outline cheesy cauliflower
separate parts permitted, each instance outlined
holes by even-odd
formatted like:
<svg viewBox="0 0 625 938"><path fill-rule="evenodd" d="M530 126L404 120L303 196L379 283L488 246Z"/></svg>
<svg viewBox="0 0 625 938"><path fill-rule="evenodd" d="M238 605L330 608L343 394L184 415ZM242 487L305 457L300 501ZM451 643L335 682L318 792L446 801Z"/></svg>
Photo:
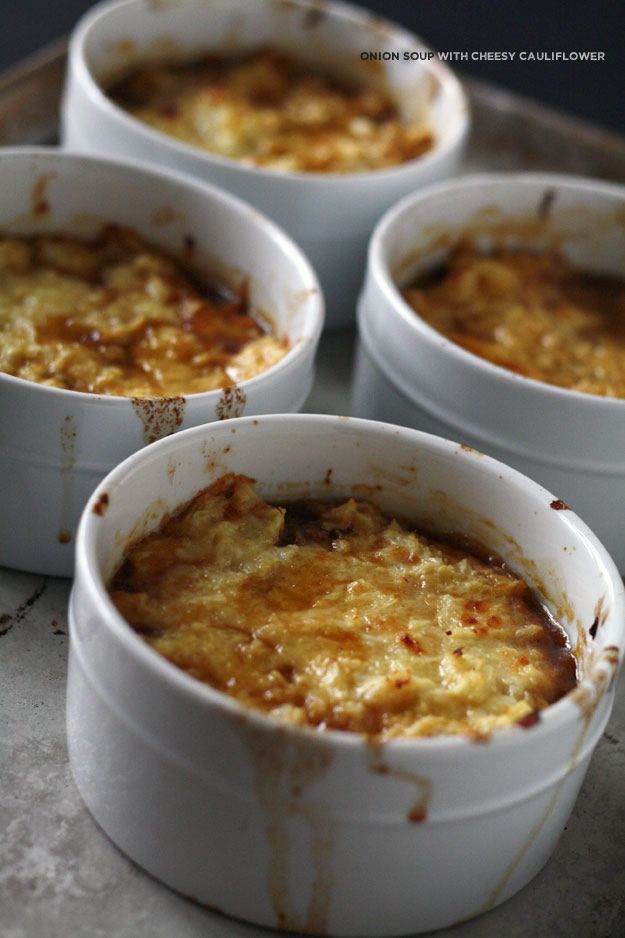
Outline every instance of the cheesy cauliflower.
<svg viewBox="0 0 625 938"><path fill-rule="evenodd" d="M270 505L258 498L251 479L227 474L201 493L159 530L132 546L110 585L111 597L121 614L154 649L192 676L252 707L290 724L357 732L380 739L455 734L477 737L512 724L532 721L537 713L575 686L575 663L563 630L550 620L523 581L499 565L423 535L383 513L370 502L354 498L338 503L315 501Z"/></svg>
<svg viewBox="0 0 625 938"><path fill-rule="evenodd" d="M142 66L111 90L112 100L142 122L181 141L245 164L283 171L349 173L386 168L420 157L433 146L433 134L420 122L403 122L393 101L385 92L363 84L349 85L337 82L318 71L300 66L294 59L271 48L263 48L249 54L231 58L212 55L191 63Z"/></svg>
<svg viewBox="0 0 625 938"><path fill-rule="evenodd" d="M444 270L405 291L406 300L424 320L460 346L496 364L527 377L577 391L620 398L625 397L625 279L587 273L573 268L562 258L553 253L534 254L501 250L484 257L471 242L456 248Z"/></svg>
<svg viewBox="0 0 625 938"><path fill-rule="evenodd" d="M265 370L286 354L289 345L270 334L248 307L244 294L232 296L199 287L180 265L140 239L133 231L109 226L95 241L87 242L65 237L0 238L0 371L41 384L83 392L134 397L178 396L232 386Z"/></svg>

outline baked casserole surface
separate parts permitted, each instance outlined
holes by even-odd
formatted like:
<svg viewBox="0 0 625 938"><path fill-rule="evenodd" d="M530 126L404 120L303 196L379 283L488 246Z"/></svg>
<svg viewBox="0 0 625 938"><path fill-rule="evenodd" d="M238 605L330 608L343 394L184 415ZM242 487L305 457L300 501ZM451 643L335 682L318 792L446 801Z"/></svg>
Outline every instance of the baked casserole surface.
<svg viewBox="0 0 625 938"><path fill-rule="evenodd" d="M471 241L457 247L443 268L432 273L404 292L405 299L425 321L460 346L494 363L524 376L576 391L619 398L625 397L625 279L577 270L556 253L530 253L501 250L484 256Z"/></svg>
<svg viewBox="0 0 625 938"><path fill-rule="evenodd" d="M575 662L563 630L550 618L523 581L492 559L481 559L469 550L431 539L392 518L367 500L286 502L282 507L261 501L250 478L228 474L203 491L160 529L132 546L109 586L117 609L150 646L193 677L288 724L361 733L381 739L456 734L478 737L513 724L535 722L538 712L576 685Z"/></svg>
<svg viewBox="0 0 625 938"><path fill-rule="evenodd" d="M346 84L296 62L293 58L268 47L239 57L209 56L188 64L143 65L111 90L111 98L126 111L155 129L214 154L254 166L283 171L334 173L352 173L391 167L422 156L434 145L431 131L420 121L404 122L390 96L384 90L362 83Z"/></svg>
<svg viewBox="0 0 625 938"><path fill-rule="evenodd" d="M177 396L228 387L263 371L287 354L288 343L271 335L268 326L249 309L244 288L236 295L199 285L177 261L144 242L133 230L108 226L95 241L83 241L66 237L0 238L0 371L41 384L83 392L134 397Z"/></svg>

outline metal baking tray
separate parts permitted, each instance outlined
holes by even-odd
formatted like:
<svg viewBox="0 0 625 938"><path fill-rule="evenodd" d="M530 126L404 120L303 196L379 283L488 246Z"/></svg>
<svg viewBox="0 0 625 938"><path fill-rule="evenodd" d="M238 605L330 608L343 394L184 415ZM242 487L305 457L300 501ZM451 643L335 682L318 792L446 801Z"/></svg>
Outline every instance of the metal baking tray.
<svg viewBox="0 0 625 938"><path fill-rule="evenodd" d="M110 844L86 811L70 776L65 743L64 709L69 581L0 570L0 934L18 938L169 938L173 935L231 938L261 935L261 930L206 910L164 887L137 868ZM623 773L625 769L625 695L621 692L610 723L596 751L570 822L553 858L526 889L487 916L435 934L442 938L524 938L528 935L547 937L622 938L625 933L625 816L622 806ZM464 170L553 170L625 182L625 138L483 83L466 80L473 116L473 129ZM58 110L66 58L65 42L48 47L0 77L0 145L54 144L58 133ZM319 352L317 380L306 408L309 412L344 412L349 391L355 334L352 330L323 337Z"/></svg>

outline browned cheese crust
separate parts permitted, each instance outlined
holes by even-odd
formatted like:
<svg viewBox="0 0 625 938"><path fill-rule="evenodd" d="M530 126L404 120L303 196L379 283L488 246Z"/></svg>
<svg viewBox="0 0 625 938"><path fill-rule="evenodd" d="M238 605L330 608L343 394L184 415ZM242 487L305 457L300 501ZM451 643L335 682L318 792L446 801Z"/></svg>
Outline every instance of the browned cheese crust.
<svg viewBox="0 0 625 938"><path fill-rule="evenodd" d="M238 295L200 286L178 262L146 243L131 230L110 226L93 242L64 237L0 238L0 371L41 384L83 392L134 397L153 397L183 395L232 386L263 371L287 354L288 343L271 335L268 327L249 307L243 289Z"/></svg>
<svg viewBox="0 0 625 938"><path fill-rule="evenodd" d="M504 251L485 256L470 242L455 249L446 266L405 291L406 300L425 321L457 344L487 360L524 376L577 391L620 398L625 397L625 279L588 273L576 269L555 253L538 254Z"/></svg>
<svg viewBox="0 0 625 938"><path fill-rule="evenodd" d="M112 99L136 118L176 139L230 159L271 170L331 173L351 173L392 167L421 156L433 147L433 134L421 121L403 122L391 97L382 90L360 83L350 85L298 64L293 58L268 47L243 56L230 58L212 55L188 64L164 64L143 66L111 90Z"/></svg>
<svg viewBox="0 0 625 938"><path fill-rule="evenodd" d="M563 630L550 619L524 582L502 566L426 536L387 516L371 503L353 497L340 503L313 501L272 505L260 500L250 479L228 474L202 492L159 530L134 545L112 581L110 595L122 615L155 650L198 680L288 724L362 733L382 739L456 733L477 737L517 723L530 725L536 714L576 685L575 663Z"/></svg>

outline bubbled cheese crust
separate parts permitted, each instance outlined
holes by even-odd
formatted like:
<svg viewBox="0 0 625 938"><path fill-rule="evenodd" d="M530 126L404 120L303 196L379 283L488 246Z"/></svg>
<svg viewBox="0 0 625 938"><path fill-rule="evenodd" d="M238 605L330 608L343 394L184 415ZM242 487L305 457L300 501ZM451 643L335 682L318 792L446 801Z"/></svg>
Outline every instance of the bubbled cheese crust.
<svg viewBox="0 0 625 938"><path fill-rule="evenodd" d="M430 325L464 348L494 363L524 376L581 392L621 398L625 397L625 279L588 273L574 268L555 253L534 254L501 250L485 256L469 241L456 249L442 272L405 291L406 300Z"/></svg>
<svg viewBox="0 0 625 938"><path fill-rule="evenodd" d="M110 92L114 100L137 119L162 132L207 151L247 164L274 170L331 173L352 173L391 167L424 155L433 145L432 133L420 122L403 122L393 101L385 92L361 83L349 86L335 81L320 72L299 65L294 59L268 47L246 55L232 58L206 55L201 61L180 65L166 63L139 68Z"/></svg>
<svg viewBox="0 0 625 938"><path fill-rule="evenodd" d="M95 241L87 242L65 237L0 238L0 371L37 383L83 392L134 397L178 396L228 387L262 372L283 357L289 349L286 341L276 339L249 310L244 295L228 296L213 289L201 289L178 263L141 240L133 231L110 226Z"/></svg>
<svg viewBox="0 0 625 938"><path fill-rule="evenodd" d="M287 723L362 733L382 739L450 734L480 735L527 720L575 686L575 663L562 630L549 620L523 581L500 566L424 536L384 514L369 502L352 498L341 503L311 502L273 506L260 500L250 479L229 474L204 491L159 531L133 546L111 584L111 597L121 613L154 649L192 676Z"/></svg>

